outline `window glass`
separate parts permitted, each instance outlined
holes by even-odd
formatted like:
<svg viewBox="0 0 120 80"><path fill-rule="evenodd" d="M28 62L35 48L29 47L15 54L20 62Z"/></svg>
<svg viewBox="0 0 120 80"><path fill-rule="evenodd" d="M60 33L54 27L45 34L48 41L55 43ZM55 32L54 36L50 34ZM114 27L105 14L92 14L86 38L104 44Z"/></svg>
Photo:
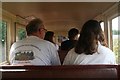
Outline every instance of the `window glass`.
<svg viewBox="0 0 120 80"><path fill-rule="evenodd" d="M0 63L6 61L6 51L7 47L6 49L7 41L7 23L5 21L1 21L3 22L0 22Z"/></svg>
<svg viewBox="0 0 120 80"><path fill-rule="evenodd" d="M103 31L104 31L104 22L101 22L100 24Z"/></svg>
<svg viewBox="0 0 120 80"><path fill-rule="evenodd" d="M25 38L26 38L26 33L25 26L18 24L16 24L16 41L21 40Z"/></svg>
<svg viewBox="0 0 120 80"><path fill-rule="evenodd" d="M118 37L120 34L120 30L118 30L118 17L117 17L113 19L112 20L112 33L113 47L113 52L115 53L117 62L118 62L118 54L120 54L120 51L118 51L120 46L120 44L117 43L120 43L120 39L119 41Z"/></svg>

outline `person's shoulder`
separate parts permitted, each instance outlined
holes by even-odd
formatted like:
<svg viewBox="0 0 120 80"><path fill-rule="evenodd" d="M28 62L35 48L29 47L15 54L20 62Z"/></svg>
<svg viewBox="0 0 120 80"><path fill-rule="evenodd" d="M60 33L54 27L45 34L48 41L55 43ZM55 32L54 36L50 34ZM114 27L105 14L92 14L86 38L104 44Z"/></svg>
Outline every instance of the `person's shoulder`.
<svg viewBox="0 0 120 80"><path fill-rule="evenodd" d="M68 51L69 52L75 52L75 48L73 48Z"/></svg>
<svg viewBox="0 0 120 80"><path fill-rule="evenodd" d="M15 48L23 44L24 44L23 41L24 40L20 40L15 42L11 45L11 48Z"/></svg>
<svg viewBox="0 0 120 80"><path fill-rule="evenodd" d="M22 43L24 40L20 40L15 42L14 41L13 45Z"/></svg>
<svg viewBox="0 0 120 80"><path fill-rule="evenodd" d="M101 46L104 47L102 48L108 51L113 51L111 49L105 46Z"/></svg>
<svg viewBox="0 0 120 80"><path fill-rule="evenodd" d="M99 51L97 52L103 53L107 53L105 54L109 53L110 54L114 52L109 48L105 46L101 45L99 45L98 49Z"/></svg>

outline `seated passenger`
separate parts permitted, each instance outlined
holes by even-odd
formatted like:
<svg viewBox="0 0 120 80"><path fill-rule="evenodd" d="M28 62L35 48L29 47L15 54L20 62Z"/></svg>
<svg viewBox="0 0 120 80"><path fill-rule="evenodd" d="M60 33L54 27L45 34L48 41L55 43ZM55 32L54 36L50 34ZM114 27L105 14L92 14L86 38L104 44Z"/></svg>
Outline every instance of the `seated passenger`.
<svg viewBox="0 0 120 80"><path fill-rule="evenodd" d="M54 44L57 49L58 50L59 50L59 46L54 42L54 32L50 31L47 31L45 35L44 40L50 41L50 42Z"/></svg>
<svg viewBox="0 0 120 80"><path fill-rule="evenodd" d="M68 35L69 40L67 40L61 43L61 50L63 50L68 51L74 47L75 47L76 43L77 43L77 39L76 38L78 37L79 31L75 28L73 28L69 30Z"/></svg>
<svg viewBox="0 0 120 80"><path fill-rule="evenodd" d="M109 48L104 45L106 45L104 37L103 32L102 30L99 22L95 20L90 20L88 21L84 24L80 33L80 38L79 36L78 42L75 48L71 49L68 53L65 59L63 64L66 65L77 65L84 64L82 65L91 64L116 64L115 55Z"/></svg>
<svg viewBox="0 0 120 80"><path fill-rule="evenodd" d="M15 42L12 46L10 50L10 64L15 65L60 65L59 55L58 54L57 50L50 42L43 40L46 32L46 30L43 23L40 19L35 19L31 21L30 21L28 25L27 24L26 29L28 37L22 40Z"/></svg>

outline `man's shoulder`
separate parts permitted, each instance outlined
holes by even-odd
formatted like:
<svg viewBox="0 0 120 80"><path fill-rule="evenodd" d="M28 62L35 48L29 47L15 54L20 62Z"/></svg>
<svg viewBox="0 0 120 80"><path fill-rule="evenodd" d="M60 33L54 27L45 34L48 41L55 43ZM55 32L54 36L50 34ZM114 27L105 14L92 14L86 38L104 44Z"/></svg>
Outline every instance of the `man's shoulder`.
<svg viewBox="0 0 120 80"><path fill-rule="evenodd" d="M23 43L24 41L25 40L20 40L15 42L14 41L13 45L17 45Z"/></svg>
<svg viewBox="0 0 120 80"><path fill-rule="evenodd" d="M99 45L98 48L98 52L103 53L109 54L114 52L109 48L105 46L101 45Z"/></svg>

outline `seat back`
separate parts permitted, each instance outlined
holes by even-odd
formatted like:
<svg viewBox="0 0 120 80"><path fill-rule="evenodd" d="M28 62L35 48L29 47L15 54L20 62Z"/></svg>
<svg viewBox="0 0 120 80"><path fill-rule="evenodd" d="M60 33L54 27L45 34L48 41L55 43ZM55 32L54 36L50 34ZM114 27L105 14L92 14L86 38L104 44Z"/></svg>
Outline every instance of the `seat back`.
<svg viewBox="0 0 120 80"><path fill-rule="evenodd" d="M117 66L115 65L65 65L61 66L3 66L1 71L2 73L2 80L7 79L21 79L25 80L30 79L46 79L50 78L57 79L55 78L66 79L64 80L72 78L73 80L73 78L78 79L99 79L103 80L110 79L115 79L119 78L117 76Z"/></svg>

